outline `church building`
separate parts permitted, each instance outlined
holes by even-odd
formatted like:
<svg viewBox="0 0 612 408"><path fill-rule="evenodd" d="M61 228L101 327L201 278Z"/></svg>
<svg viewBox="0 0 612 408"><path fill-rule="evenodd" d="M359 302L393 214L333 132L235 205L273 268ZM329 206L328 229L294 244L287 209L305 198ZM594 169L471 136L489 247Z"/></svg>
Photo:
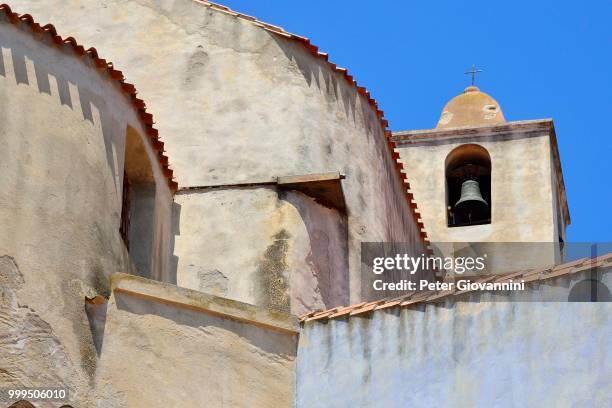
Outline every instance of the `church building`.
<svg viewBox="0 0 612 408"><path fill-rule="evenodd" d="M0 390L54 388L68 392L64 399L12 398L0 392L1 407L249 407L610 406L611 347L610 296L612 253L567 259L566 231L570 218L553 120L515 120L491 97L472 84L445 105L434 129L393 131L370 92L306 38L221 5L202 0L108 0L50 1L15 0L0 6L0 328ZM500 292L471 289L426 290L371 298L363 272L363 244L398 242L411 257L438 252L451 256L484 248L493 256L494 272L472 278L476 284L523 281L525 290ZM419 270L412 278L434 282L450 281L444 271Z"/></svg>

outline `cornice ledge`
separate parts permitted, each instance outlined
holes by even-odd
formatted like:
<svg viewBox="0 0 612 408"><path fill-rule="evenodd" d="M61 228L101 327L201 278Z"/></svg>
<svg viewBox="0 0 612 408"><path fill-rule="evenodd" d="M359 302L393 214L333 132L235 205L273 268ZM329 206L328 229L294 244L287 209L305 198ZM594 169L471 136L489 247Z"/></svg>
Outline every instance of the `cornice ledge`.
<svg viewBox="0 0 612 408"><path fill-rule="evenodd" d="M465 136L484 135L504 133L509 133L521 131L549 130L554 128L553 120L549 118L544 119L507 122L500 124L477 126L469 126L452 128L436 129L415 130L392 132L392 140L399 143L435 138L448 138Z"/></svg>

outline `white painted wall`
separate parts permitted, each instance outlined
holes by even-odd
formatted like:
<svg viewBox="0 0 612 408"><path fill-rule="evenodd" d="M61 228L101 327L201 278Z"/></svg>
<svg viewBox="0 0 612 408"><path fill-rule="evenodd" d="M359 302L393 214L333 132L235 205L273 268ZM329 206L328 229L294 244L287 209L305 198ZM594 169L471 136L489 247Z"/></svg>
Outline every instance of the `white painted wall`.
<svg viewBox="0 0 612 408"><path fill-rule="evenodd" d="M490 294L476 292L461 298L403 308L390 308L367 316L321 322L306 323L300 335L297 372L297 407L312 408L357 406L362 407L430 407L434 406L471 407L567 407L580 406L603 407L612 405L608 379L612 373L610 303L564 303L573 285L591 276L589 272L541 282L518 296L503 294L491 299ZM611 288L610 271L600 280ZM560 301L541 302L543 293Z"/></svg>

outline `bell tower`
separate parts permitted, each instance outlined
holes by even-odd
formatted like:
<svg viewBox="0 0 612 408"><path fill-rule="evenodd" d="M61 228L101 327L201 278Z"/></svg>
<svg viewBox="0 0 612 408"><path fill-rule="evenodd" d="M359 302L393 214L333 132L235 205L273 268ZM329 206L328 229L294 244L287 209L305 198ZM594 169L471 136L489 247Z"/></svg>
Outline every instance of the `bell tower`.
<svg viewBox="0 0 612 408"><path fill-rule="evenodd" d="M566 227L570 221L553 120L549 119L518 121L507 121L498 102L472 84L444 106L436 127L432 129L393 132L393 137L411 187L411 192L418 207L431 242L532 242L551 243L552 250L543 263L561 261Z"/></svg>

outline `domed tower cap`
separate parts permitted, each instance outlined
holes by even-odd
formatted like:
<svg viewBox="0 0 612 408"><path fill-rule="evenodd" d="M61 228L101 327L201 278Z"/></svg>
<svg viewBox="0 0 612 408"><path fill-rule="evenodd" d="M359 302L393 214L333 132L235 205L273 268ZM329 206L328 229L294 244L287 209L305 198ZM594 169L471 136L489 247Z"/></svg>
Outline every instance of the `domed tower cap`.
<svg viewBox="0 0 612 408"><path fill-rule="evenodd" d="M504 123L505 119L502 111L497 101L487 94L480 91L477 87L472 85L467 87L462 93L449 101L444 108L436 128L449 128L469 126L477 126L500 123Z"/></svg>

